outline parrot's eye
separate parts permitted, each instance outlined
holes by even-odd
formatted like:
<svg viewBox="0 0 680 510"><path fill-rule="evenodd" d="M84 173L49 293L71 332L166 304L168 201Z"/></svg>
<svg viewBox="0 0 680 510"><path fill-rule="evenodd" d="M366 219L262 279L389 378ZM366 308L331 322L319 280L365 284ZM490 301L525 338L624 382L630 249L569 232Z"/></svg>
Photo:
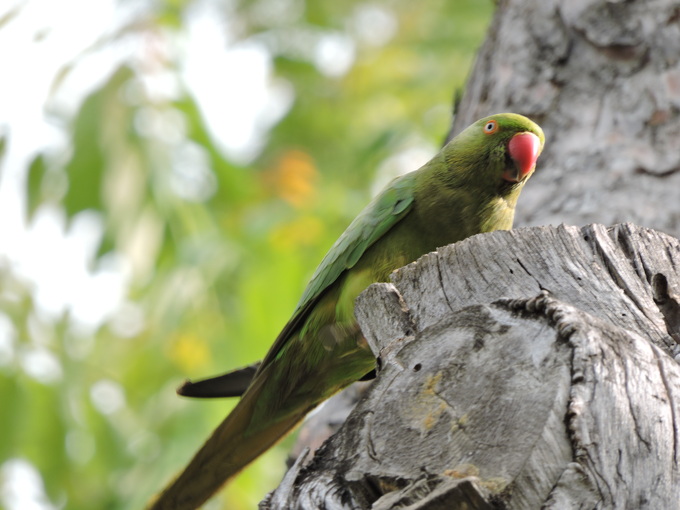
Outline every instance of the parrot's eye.
<svg viewBox="0 0 680 510"><path fill-rule="evenodd" d="M493 134L497 132L498 130L498 124L496 120L490 120L485 124L484 129L483 128L485 134Z"/></svg>

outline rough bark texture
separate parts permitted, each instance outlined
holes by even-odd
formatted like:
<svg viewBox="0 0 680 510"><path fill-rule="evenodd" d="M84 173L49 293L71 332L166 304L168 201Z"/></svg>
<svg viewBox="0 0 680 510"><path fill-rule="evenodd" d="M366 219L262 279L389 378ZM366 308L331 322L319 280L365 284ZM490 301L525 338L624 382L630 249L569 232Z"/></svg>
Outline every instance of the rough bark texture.
<svg viewBox="0 0 680 510"><path fill-rule="evenodd" d="M340 430L318 452L306 468L300 459L274 494L261 507L270 509L363 508L453 509L678 508L680 497L680 367L673 358L678 356L680 265L680 241L664 234L628 224L610 228L594 225L586 227L543 227L480 235L444 248L394 273L393 284L375 284L359 297L357 312L361 327L380 361L378 378Z"/></svg>
<svg viewBox="0 0 680 510"><path fill-rule="evenodd" d="M367 291L360 309L368 336L399 352L396 358L383 351L384 370L376 385L382 389L395 369L406 373L417 362L399 349L417 332L417 346L448 336L424 339L444 323L457 343L476 327L464 321L477 313L492 325L478 331L487 364L459 374L448 386L443 410L422 412L423 419L452 423L469 402L457 398L494 403L496 437L483 439L484 430L469 432L476 443L523 445L533 433L537 446L525 448L527 462L520 469L502 454L494 463L472 448L473 462L446 452L445 462L416 456L418 451L449 444L448 439L409 421L403 426L435 441L429 447L388 427L375 433L377 416L395 406L391 418L416 392L405 383L389 404L364 403L344 429L372 424L372 435L361 428L364 439L383 436L411 467L427 467L420 478L380 451L380 469L372 471L363 463L350 464L367 470L354 478L345 472L352 455L333 457L343 439L335 437L312 466L329 482L310 491L307 501L340 502L327 508L363 507L380 496L400 499L403 508L440 508L417 495L463 501L452 494L479 492L482 503L469 503L468 508L486 508L487 502L509 501L509 508L593 508L680 508L671 480L677 484L677 372L672 357L678 359L680 334L677 240L625 225L605 235L603 227L549 229L496 234L443 249L395 275L396 294L383 286ZM529 116L543 126L547 140L536 174L523 192L516 214L515 226L632 222L680 236L680 5L675 0L500 0L485 43L481 48L451 130L452 136L476 119L495 112L512 111ZM532 374L545 390L545 400L536 399L530 385L513 387L510 380L493 387L492 380L525 365L511 355L534 351L536 345L543 345L553 369ZM277 490L270 508L286 508L300 492L293 482L312 483L313 475L299 464L288 474L289 487ZM438 346L429 358L421 356L420 383L403 376L423 391L425 364L450 356L448 372L473 365L457 358L467 353ZM504 436L503 422L521 420L528 435ZM489 351L485 348L502 340L516 344L516 351ZM567 454L558 429L561 418L566 420ZM514 304L525 312L511 311L503 296L525 300ZM355 442L357 458L372 449ZM536 425L530 412L544 413ZM666 506L658 497L676 498ZM545 289L549 296L530 301ZM395 447L404 443L412 448L406 452ZM420 410L404 410L407 418ZM531 496L535 505L523 506ZM459 508L445 502L441 508Z"/></svg>
<svg viewBox="0 0 680 510"><path fill-rule="evenodd" d="M525 190L518 206L516 226L569 223L574 224L632 222L661 230L680 238L680 150L680 6L676 0L501 0L484 44L479 53L453 126L454 135L479 117L501 111L512 111L530 116L542 126L546 134L546 145L535 176Z"/></svg>

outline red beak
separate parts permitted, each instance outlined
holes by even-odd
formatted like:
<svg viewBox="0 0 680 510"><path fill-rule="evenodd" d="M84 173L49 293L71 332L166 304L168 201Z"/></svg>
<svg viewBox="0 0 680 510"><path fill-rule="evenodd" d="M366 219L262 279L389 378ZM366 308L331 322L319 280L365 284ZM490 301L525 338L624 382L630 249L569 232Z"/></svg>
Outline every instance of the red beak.
<svg viewBox="0 0 680 510"><path fill-rule="evenodd" d="M519 182L527 178L534 169L538 157L540 152L540 140L537 135L529 132L523 132L514 135L511 139L508 145L509 154L515 165L515 171L509 169L504 173L503 178L508 181L513 182Z"/></svg>

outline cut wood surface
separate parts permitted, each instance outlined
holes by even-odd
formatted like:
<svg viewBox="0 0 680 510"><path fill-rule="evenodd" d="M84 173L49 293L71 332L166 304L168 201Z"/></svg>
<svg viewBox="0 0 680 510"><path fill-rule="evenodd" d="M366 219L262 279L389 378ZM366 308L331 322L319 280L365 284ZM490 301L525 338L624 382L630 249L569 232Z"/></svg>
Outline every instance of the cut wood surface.
<svg viewBox="0 0 680 510"><path fill-rule="evenodd" d="M479 235L431 253L394 274L393 283L372 285L358 299L357 314L363 331L380 360L378 378L340 430L318 452L306 467L301 458L261 508L407 508L411 509L466 508L627 508L680 509L680 368L674 358L678 356L680 265L680 241L660 232L627 224L613 227L537 227Z"/></svg>

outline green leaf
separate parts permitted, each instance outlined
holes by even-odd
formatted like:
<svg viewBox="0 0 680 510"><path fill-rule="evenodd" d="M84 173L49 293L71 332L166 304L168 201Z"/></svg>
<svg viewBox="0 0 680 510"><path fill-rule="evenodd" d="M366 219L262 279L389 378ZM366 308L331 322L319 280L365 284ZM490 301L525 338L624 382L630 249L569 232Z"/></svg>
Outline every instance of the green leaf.
<svg viewBox="0 0 680 510"><path fill-rule="evenodd" d="M28 220L30 221L38 207L42 202L44 197L42 192L43 181L46 171L46 166L45 159L43 154L38 154L31 162L28 170L27 181L27 196L26 215Z"/></svg>
<svg viewBox="0 0 680 510"><path fill-rule="evenodd" d="M69 218L82 211L88 209L103 211L102 196L102 184L108 161L116 151L116 146L123 150L122 142L127 135L130 112L125 110L129 108L120 100L120 91L133 75L132 71L124 65L114 73L104 86L86 98L76 118L73 129L73 155L65 167L69 182L68 190L63 200L66 213Z"/></svg>
<svg viewBox="0 0 680 510"><path fill-rule="evenodd" d="M2 160L3 159L6 152L7 142L7 136L7 134L0 135L0 160Z"/></svg>

